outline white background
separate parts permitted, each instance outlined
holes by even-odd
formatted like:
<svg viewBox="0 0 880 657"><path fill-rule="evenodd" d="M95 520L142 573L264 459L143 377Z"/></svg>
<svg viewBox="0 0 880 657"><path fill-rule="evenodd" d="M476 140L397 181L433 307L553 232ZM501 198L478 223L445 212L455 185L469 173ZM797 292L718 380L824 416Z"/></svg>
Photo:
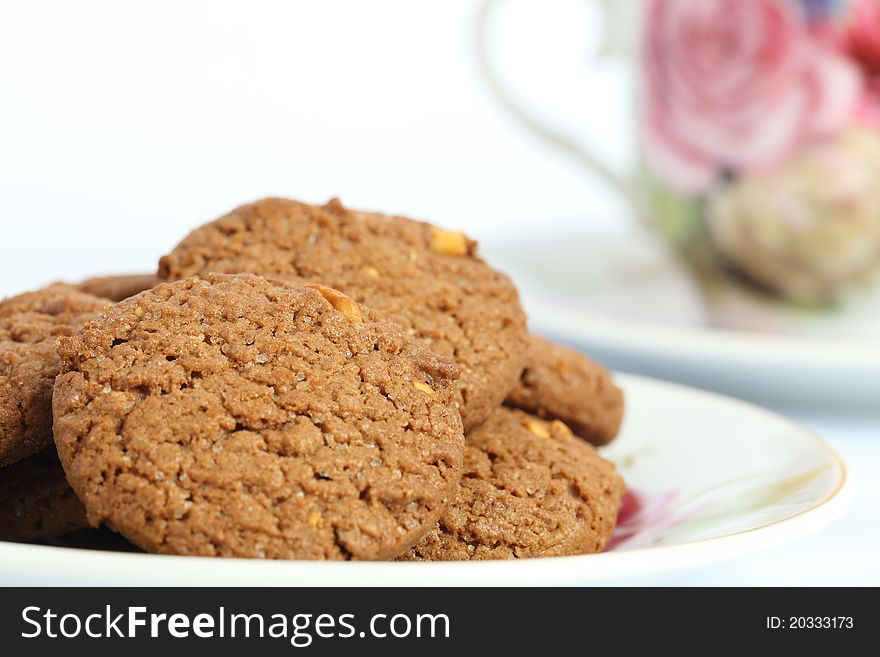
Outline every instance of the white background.
<svg viewBox="0 0 880 657"><path fill-rule="evenodd" d="M616 204L589 176L536 141L499 110L475 67L474 25L477 1L412 2L407 0L294 2L289 1L79 2L0 2L0 219L3 223L0 295L62 277L70 278L107 271L148 270L191 229L239 204L266 195L284 195L320 203L336 194L352 206L413 215L489 238L521 235L549 228L609 223ZM508 79L539 111L592 141L616 163L626 162L627 106L615 63L590 68L588 58L598 39L598 13L581 0L541 3L519 0L501 15L493 42Z"/></svg>
<svg viewBox="0 0 880 657"><path fill-rule="evenodd" d="M52 281L117 271L146 271L189 230L243 202L274 193L319 203L336 194L353 206L407 214L461 229L487 241L555 232L617 231L627 226L616 200L579 168L529 135L497 107L475 65L473 24L478 3L464 0L427 3L402 0L295 2L155 1L147 3L27 1L0 4L0 296ZM580 0L512 0L493 33L493 52L528 108L574 134L620 168L630 165L632 110L622 63L587 64L600 34L599 14ZM852 463L860 490L854 509L832 529L796 545L671 581L686 584L880 584L876 523L880 492L876 479L880 440L877 418L834 417L797 409L789 411L826 435Z"/></svg>

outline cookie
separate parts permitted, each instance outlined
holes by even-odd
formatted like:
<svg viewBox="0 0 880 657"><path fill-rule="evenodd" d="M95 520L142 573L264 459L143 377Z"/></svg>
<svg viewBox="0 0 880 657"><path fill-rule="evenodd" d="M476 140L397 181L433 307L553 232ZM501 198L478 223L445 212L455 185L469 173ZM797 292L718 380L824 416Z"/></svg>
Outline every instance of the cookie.
<svg viewBox="0 0 880 657"><path fill-rule="evenodd" d="M397 555L419 540L433 525L458 487L465 439L455 403L456 366L413 341L397 325L333 289L302 287L249 275L208 275L161 285L115 305L73 337L61 340L58 350L64 364L54 392L55 441L70 484L85 504L92 526L103 522L150 553L301 559L385 559Z"/></svg>
<svg viewBox="0 0 880 657"><path fill-rule="evenodd" d="M49 448L38 454L31 456L9 467L0 469L0 540L27 541L47 539L88 527L85 509L68 484L54 449Z"/></svg>
<svg viewBox="0 0 880 657"><path fill-rule="evenodd" d="M26 293L0 301L0 467L9 465L44 449L52 443L52 427L51 406L52 386L60 364L55 348L56 337L71 335L87 321L95 317L110 301L84 293L71 286L56 284L40 290Z"/></svg>
<svg viewBox="0 0 880 657"><path fill-rule="evenodd" d="M468 436L463 477L459 491L433 531L417 545L402 556L401 560L483 560L575 555L602 551L613 531L624 490L623 482L612 464L601 457L592 446L577 438L559 421L547 422L518 410L501 407L482 426Z"/></svg>
<svg viewBox="0 0 880 657"><path fill-rule="evenodd" d="M317 282L336 288L394 320L440 355L455 359L462 372L460 382L460 410L466 430L478 425L501 403L523 369L528 347L527 329L516 289L506 276L490 268L476 254L476 244L460 233L443 230L408 218L347 210L337 199L323 206L312 206L290 200L268 199L244 206L194 231L160 262L159 276L167 281L209 272L234 273L248 272L302 283Z"/></svg>
<svg viewBox="0 0 880 657"><path fill-rule="evenodd" d="M160 282L155 274L134 274L132 275L115 275L90 278L78 284L77 288L87 293L112 300L117 302L156 286Z"/></svg>
<svg viewBox="0 0 880 657"><path fill-rule="evenodd" d="M624 393L615 385L609 371L573 349L553 343L543 338L532 335L528 362L517 385L508 395L505 401L506 405L522 409L543 418L561 420L577 435L596 445L606 445L619 433L624 411Z"/></svg>

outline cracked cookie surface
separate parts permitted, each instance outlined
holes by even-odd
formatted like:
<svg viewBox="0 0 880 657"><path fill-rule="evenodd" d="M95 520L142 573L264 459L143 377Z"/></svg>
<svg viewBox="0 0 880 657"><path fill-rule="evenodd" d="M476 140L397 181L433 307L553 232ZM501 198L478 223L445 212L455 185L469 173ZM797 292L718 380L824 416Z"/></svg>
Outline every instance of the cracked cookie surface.
<svg viewBox="0 0 880 657"><path fill-rule="evenodd" d="M523 558L585 554L602 551L613 531L624 490L623 481L612 464L601 457L592 446L577 438L559 421L547 422L518 410L501 407L485 423L468 436L462 482L458 493L440 519L437 527L413 548L402 555L401 560L470 560Z"/></svg>
<svg viewBox="0 0 880 657"><path fill-rule="evenodd" d="M395 324L363 306L347 303L335 290L307 288L251 276L207 275L164 284L115 305L76 335L59 343L64 372L57 379L54 400L56 445L69 481L85 504L92 524L105 522L141 548L160 553L303 559L382 559L394 557L419 540L434 523L457 488L465 439L455 403L456 366L414 342Z"/></svg>
<svg viewBox="0 0 880 657"><path fill-rule="evenodd" d="M528 345L525 317L516 290L507 276L492 269L476 255L476 244L459 232L442 230L428 224L401 217L349 210L336 199L320 207L283 199L267 199L240 207L224 217L196 229L160 262L159 277L168 280L211 272L232 274L246 272L303 283L320 283L337 289L396 321L436 353L454 359L462 370L459 386L461 415L466 429L479 425L501 402L515 384L525 362Z"/></svg>
<svg viewBox="0 0 880 657"><path fill-rule="evenodd" d="M580 352L537 336L531 336L528 362L521 375L519 383L507 396L504 404L521 409L545 419L562 421L577 435L595 445L609 444L619 432L624 412L624 396L622 390L616 386L609 371Z"/></svg>
<svg viewBox="0 0 880 657"><path fill-rule="evenodd" d="M57 283L39 290L25 293L0 301L0 467L9 465L38 452L52 444L52 419L51 410L52 388L61 363L54 348L56 337L71 335L89 320L97 317L100 311L111 302L82 292L71 286Z"/></svg>

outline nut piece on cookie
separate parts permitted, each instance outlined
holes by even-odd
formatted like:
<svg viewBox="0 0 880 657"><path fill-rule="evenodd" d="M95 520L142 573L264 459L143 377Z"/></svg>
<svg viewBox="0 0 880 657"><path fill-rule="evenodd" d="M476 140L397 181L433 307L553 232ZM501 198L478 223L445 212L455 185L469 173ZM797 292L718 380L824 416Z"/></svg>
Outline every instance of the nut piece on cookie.
<svg viewBox="0 0 880 657"><path fill-rule="evenodd" d="M39 452L52 444L52 423L51 400L54 380L61 364L54 348L57 337L72 334L88 321L97 317L102 309L111 303L108 299L99 298L82 292L72 286L57 284L35 291L0 300L0 467L6 466Z"/></svg>
<svg viewBox="0 0 880 657"><path fill-rule="evenodd" d="M615 527L625 485L612 464L602 458L591 445L573 436L561 422L547 423L518 410L501 407L480 427L468 435L463 479L459 490L434 530L399 559L413 561L506 559L586 554L603 550Z"/></svg>
<svg viewBox="0 0 880 657"><path fill-rule="evenodd" d="M524 426L532 433L543 438L550 438L550 432L546 422L537 418L531 417L525 417L523 420Z"/></svg>
<svg viewBox="0 0 880 657"><path fill-rule="evenodd" d="M76 334L61 340L58 349L63 365L54 391L55 439L60 460L93 525L104 523L147 551L167 554L329 560L395 558L431 530L459 486L465 440L456 402L457 366L414 341L397 324L362 306L359 322L349 322L315 289L249 275L208 274L161 285L115 305ZM433 381L434 395L414 390L412 381Z"/></svg>
<svg viewBox="0 0 880 657"><path fill-rule="evenodd" d="M351 298L337 290L320 284L310 284L305 286L317 290L335 309L343 313L351 323L363 323L363 317L359 305Z"/></svg>
<svg viewBox="0 0 880 657"><path fill-rule="evenodd" d="M576 435L596 445L606 445L619 433L624 411L624 399L622 391L615 385L611 375L606 369L573 349L552 343L543 338L532 335L528 362L520 378L519 383L508 395L505 401L506 406L518 408L548 420L560 420Z"/></svg>
<svg viewBox="0 0 880 657"><path fill-rule="evenodd" d="M439 254L455 256L465 256L469 254L470 248L470 243L466 236L460 232L441 229L436 227L432 227L432 233L430 247L432 251Z"/></svg>

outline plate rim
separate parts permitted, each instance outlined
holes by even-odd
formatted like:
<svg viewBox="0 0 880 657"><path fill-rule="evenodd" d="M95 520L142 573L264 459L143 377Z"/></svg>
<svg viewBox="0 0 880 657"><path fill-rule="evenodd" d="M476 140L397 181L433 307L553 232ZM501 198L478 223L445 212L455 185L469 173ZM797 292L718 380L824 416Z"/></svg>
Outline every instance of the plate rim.
<svg viewBox="0 0 880 657"><path fill-rule="evenodd" d="M805 362L804 354L809 354L808 363L836 369L855 369L875 372L880 371L880 346L863 340L743 331L706 326L691 326L658 321L644 321L577 309L562 309L552 304L543 304L536 310L534 302L528 316L535 332L546 333L585 344L613 349L625 346L631 353L668 351L671 345L677 353L689 353L693 359L709 352L715 361L740 360L746 352L753 358L771 357L774 361L803 366ZM634 342L607 338L620 335L638 338ZM728 350L733 345L737 350Z"/></svg>

